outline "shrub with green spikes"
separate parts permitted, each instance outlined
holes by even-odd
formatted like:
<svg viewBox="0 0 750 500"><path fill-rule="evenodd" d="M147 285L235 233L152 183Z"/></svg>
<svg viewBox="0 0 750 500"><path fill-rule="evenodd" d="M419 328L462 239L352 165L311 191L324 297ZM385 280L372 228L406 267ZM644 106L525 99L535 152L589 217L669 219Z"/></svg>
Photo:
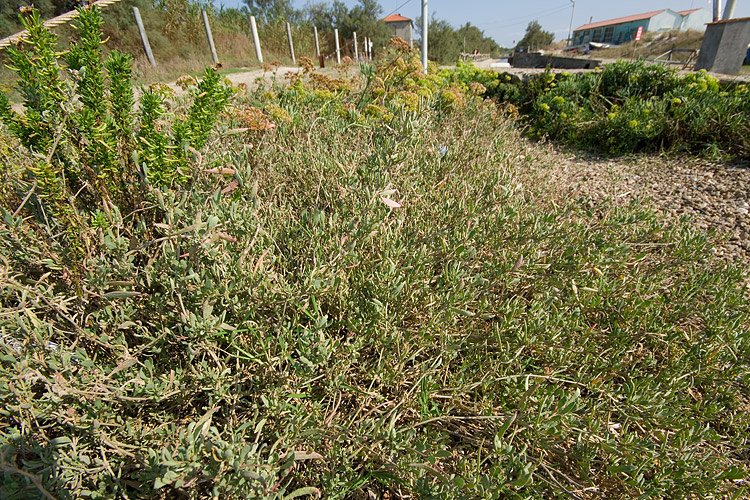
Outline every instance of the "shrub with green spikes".
<svg viewBox="0 0 750 500"><path fill-rule="evenodd" d="M140 128L137 134L137 158L149 184L159 187L169 187L174 182L178 184L184 182L185 178L178 170L170 153L170 139L162 129L162 119L166 112L164 97L158 90L149 88L144 91L140 98Z"/></svg>
<svg viewBox="0 0 750 500"><path fill-rule="evenodd" d="M10 63L9 68L18 74L17 88L24 101L25 107L25 117L4 113L6 123L10 121L9 125L12 131L18 133L23 144L34 152L46 155L52 147L56 131L61 128L65 112L61 104L66 102L69 91L61 78L61 68L58 63L58 54L55 49L57 37L43 26L38 13L35 9L28 18L22 18L23 25L28 32L28 47L23 50L17 47L10 47L7 52Z"/></svg>
<svg viewBox="0 0 750 500"><path fill-rule="evenodd" d="M214 125L219 112L225 108L231 94L231 88L224 84L222 77L214 68L206 68L203 80L196 86L194 101L189 111L187 120L175 126L175 134L178 144L184 146L189 145L198 149L204 146L210 132Z"/></svg>
<svg viewBox="0 0 750 500"><path fill-rule="evenodd" d="M18 188L17 198L36 207L51 205L49 210L36 210L33 215L48 234L52 233L67 266L83 269L87 257L96 252L95 243L89 238L85 221L98 220L115 212L129 213L137 208L149 186L166 187L184 185L188 178L187 147L203 148L218 116L227 104L231 91L214 69L207 69L203 83L198 86L184 123L169 128L165 95L146 90L141 97L139 121L134 120L134 92L132 86L132 57L113 50L105 60L102 53L101 14L95 6L79 8L77 22L78 40L72 43L68 51L60 53L55 49L57 37L42 24L38 10L22 20L29 33L22 46L9 49L10 69L18 74L18 90L24 102L25 112L14 112L5 95L0 94L0 120L36 158L33 166L25 170L26 180L35 185L27 198L28 186ZM117 222L110 219L105 226Z"/></svg>
<svg viewBox="0 0 750 500"><path fill-rule="evenodd" d="M109 89L109 111L113 121L112 125L116 128L121 139L129 138L132 132L132 115L134 103L134 95L131 83L132 73L132 57L113 49L108 56L108 58L104 65L108 73L110 82Z"/></svg>

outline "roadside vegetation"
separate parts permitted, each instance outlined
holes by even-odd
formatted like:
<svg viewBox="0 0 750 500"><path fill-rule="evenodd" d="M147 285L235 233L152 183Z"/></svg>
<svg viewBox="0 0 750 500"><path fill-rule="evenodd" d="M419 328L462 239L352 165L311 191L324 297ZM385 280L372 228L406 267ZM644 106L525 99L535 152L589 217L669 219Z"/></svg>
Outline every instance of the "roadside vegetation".
<svg viewBox="0 0 750 500"><path fill-rule="evenodd" d="M232 88L210 67L182 99L159 83L133 92L131 58L116 51L101 54L100 15L96 9L81 11L78 42L60 59L53 36L30 17L31 43L9 54L27 110L21 116L0 100L0 402L1 498L446 498L669 498L742 497L748 474L750 314L739 269L710 261L710 239L686 225L668 225L643 205L620 206L552 197L544 182L545 166L515 129L518 106L485 100L491 82L457 81L450 71L422 73L418 57L399 39L376 66L343 67L337 76L317 74L310 60L284 87Z"/></svg>
<svg viewBox="0 0 750 500"><path fill-rule="evenodd" d="M592 72L573 74L548 72L522 81L514 76L476 68L472 64L460 63L451 80L467 87L477 81L487 89L485 95L517 108L528 127L528 134L533 138L549 138L576 146L614 155L638 152L685 151L721 158L732 157L743 159L750 158L750 89L743 83L721 85L717 79L704 72L680 75L675 70L642 62L619 61Z"/></svg>

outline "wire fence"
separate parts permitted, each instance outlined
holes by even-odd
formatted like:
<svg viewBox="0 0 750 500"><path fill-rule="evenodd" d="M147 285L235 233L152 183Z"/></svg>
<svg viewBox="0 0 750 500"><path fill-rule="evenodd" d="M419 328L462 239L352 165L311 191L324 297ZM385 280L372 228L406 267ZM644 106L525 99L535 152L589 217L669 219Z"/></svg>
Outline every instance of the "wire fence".
<svg viewBox="0 0 750 500"><path fill-rule="evenodd" d="M333 33L321 33L321 42L328 42L318 48L319 53L311 53L309 41L304 37L300 44L300 37L305 35L304 27L295 25L293 34L297 42L292 38L292 32L289 33L289 44L281 43L281 38L272 36L272 39L267 39L268 44L273 53L278 54L287 53L294 59L292 55L299 44L307 56L314 57L320 60L321 65L334 57L337 61L347 56L358 61L371 59L372 54L368 47L372 46L369 37L365 36L358 40L356 48L354 39L342 40L338 49L332 48L333 43ZM143 50L152 66L156 67L158 56L151 49L148 34L137 8L133 8L133 12L140 35ZM208 16L202 11L202 22L205 28L207 47L211 52L214 62L221 60L221 54L216 54L216 48L210 26ZM63 26L78 17L78 10L74 10L45 21L43 25L48 28ZM28 37L28 31L25 30L0 40L0 51L8 47L19 43ZM257 38L252 39L259 59L262 63L262 53L263 37L253 33ZM104 8L122 0L98 0L89 5ZM273 28L270 32L274 35L278 35ZM312 39L313 32L311 26L310 33Z"/></svg>

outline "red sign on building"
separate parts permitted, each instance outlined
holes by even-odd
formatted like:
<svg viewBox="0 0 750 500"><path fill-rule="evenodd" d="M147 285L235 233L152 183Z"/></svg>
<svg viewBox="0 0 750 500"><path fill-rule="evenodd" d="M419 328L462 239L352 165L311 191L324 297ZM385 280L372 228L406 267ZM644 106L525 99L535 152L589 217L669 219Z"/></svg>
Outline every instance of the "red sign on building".
<svg viewBox="0 0 750 500"><path fill-rule="evenodd" d="M643 26L639 26L636 34L635 41L639 41L641 38L643 31Z"/></svg>

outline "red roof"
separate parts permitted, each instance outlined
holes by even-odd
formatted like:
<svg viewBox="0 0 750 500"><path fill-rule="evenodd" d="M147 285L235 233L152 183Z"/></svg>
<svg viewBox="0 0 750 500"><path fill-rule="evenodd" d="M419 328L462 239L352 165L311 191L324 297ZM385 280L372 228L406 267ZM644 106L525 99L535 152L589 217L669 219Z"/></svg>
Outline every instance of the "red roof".
<svg viewBox="0 0 750 500"><path fill-rule="evenodd" d="M601 27L648 19L669 9L662 9L660 10L629 16L608 20L587 24L575 29L574 31L586 30ZM678 11L677 13L683 16L702 10L698 7L697 9Z"/></svg>
<svg viewBox="0 0 750 500"><path fill-rule="evenodd" d="M591 29L606 26L641 20L648 19L667 10L668 9L662 9L660 10L613 19L584 25L579 27L575 31Z"/></svg>
<svg viewBox="0 0 750 500"><path fill-rule="evenodd" d="M384 22L397 22L410 21L412 20L408 18L400 15L401 14L392 14L383 19Z"/></svg>

